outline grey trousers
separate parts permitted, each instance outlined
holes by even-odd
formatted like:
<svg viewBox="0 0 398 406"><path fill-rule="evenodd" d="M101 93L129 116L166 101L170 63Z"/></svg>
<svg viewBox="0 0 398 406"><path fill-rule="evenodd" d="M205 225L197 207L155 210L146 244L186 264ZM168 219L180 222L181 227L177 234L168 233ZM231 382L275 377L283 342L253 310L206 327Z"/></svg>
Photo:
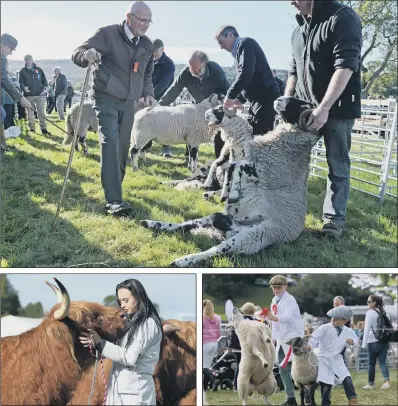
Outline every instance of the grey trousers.
<svg viewBox="0 0 398 406"><path fill-rule="evenodd" d="M64 102L66 95L58 95L56 98L56 106L58 114L60 120L64 120L65 119L64 112Z"/></svg>
<svg viewBox="0 0 398 406"><path fill-rule="evenodd" d="M134 117L134 102L118 102L103 98L95 98L94 107L98 119L101 162L101 181L107 203L122 201L122 183L124 179L129 150L131 133Z"/></svg>
<svg viewBox="0 0 398 406"><path fill-rule="evenodd" d="M285 389L285 391L287 398L295 398L294 388L292 379L291 374L291 362L288 362L286 367L285 369L279 368L280 375ZM285 357L285 355L281 347L279 349L278 356L278 360L279 364L282 362Z"/></svg>
<svg viewBox="0 0 398 406"><path fill-rule="evenodd" d="M351 146L351 134L355 119L329 119L321 130L325 142L326 152L326 157L329 170L327 182L327 189L323 207L323 220L330 220L343 226L346 218L346 208L349 196L350 186L350 160L349 153Z"/></svg>
<svg viewBox="0 0 398 406"><path fill-rule="evenodd" d="M41 115L38 115L41 130L46 129L46 122L44 118L41 116L45 116L44 103L44 98L41 96L26 96L27 100L30 102L31 106L37 110ZM35 120L34 111L28 107L27 112L28 118L28 122L30 130L35 130Z"/></svg>

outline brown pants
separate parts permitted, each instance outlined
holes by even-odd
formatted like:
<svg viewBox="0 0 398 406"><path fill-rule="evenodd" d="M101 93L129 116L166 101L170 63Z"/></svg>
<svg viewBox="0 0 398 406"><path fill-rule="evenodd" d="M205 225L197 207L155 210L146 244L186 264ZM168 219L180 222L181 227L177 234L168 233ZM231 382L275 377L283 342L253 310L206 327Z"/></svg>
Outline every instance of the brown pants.
<svg viewBox="0 0 398 406"><path fill-rule="evenodd" d="M44 106L44 98L41 96L26 96L27 100L29 101L33 108L35 108L40 114L38 117L41 130L46 129L46 123L45 119L41 116L40 115L45 115ZM35 120L34 111L28 107L27 111L28 115L28 121L29 129L32 131L36 130L35 129Z"/></svg>

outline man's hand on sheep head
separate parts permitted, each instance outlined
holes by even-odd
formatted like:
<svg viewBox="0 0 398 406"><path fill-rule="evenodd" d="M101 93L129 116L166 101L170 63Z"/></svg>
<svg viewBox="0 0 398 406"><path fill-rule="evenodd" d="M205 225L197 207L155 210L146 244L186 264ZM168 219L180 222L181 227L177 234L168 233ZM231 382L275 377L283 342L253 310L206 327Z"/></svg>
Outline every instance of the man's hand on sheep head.
<svg viewBox="0 0 398 406"><path fill-rule="evenodd" d="M329 112L325 107L319 106L315 109L314 109L308 121L308 129L311 131L318 131L325 125L327 121L329 116Z"/></svg>
<svg viewBox="0 0 398 406"><path fill-rule="evenodd" d="M149 95L148 96L142 97L138 102L139 104L145 107L149 107L148 111L149 110L152 110L157 104L157 102L155 98Z"/></svg>

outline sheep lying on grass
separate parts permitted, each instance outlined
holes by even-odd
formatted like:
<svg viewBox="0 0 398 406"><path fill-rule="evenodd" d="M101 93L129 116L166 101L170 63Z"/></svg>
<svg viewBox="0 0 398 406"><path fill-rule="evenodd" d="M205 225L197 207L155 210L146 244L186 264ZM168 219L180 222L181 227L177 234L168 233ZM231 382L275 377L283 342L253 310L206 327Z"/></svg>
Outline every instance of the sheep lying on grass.
<svg viewBox="0 0 398 406"><path fill-rule="evenodd" d="M315 406L315 391L317 386L318 364L317 356L313 350L306 350L310 336L305 336L303 337L296 337L286 342L286 344L293 347L293 353L291 374L295 384L300 390L301 406Z"/></svg>
<svg viewBox="0 0 398 406"><path fill-rule="evenodd" d="M204 116L207 110L220 104L223 96L215 94L197 104L188 104L173 106L157 106L152 109L145 108L137 112L135 115L131 138L132 147L130 153L133 170L138 170L138 154L140 150L152 140L162 145L168 145L187 144L189 149L189 166L192 172L196 172L199 145L211 141L213 135L209 133L208 126Z"/></svg>
<svg viewBox="0 0 398 406"><path fill-rule="evenodd" d="M311 151L320 136L307 130L308 117L311 113L310 106L301 100L289 97L280 97L276 103L276 109L287 123L278 125L274 130L265 135L252 138L252 129L243 117L236 115L226 115L221 106L205 112L208 123L218 125L225 133L227 138L239 139L236 134L241 136L245 156L243 160L233 163L229 169L231 182L229 196L225 208L227 213L216 213L212 215L178 224L146 220L141 222L144 227L163 231L190 230L201 228L213 229L217 235L220 231L225 232L225 240L204 252L189 255L175 260L171 265L184 267L194 265L213 256L231 253L242 254L251 254L256 253L271 244L294 241L303 232L307 207L307 184Z"/></svg>
<svg viewBox="0 0 398 406"><path fill-rule="evenodd" d="M264 403L271 404L268 399L275 391L277 387L277 383L273 374L273 366L276 360L275 348L271 341L271 329L264 323L251 320L245 320L242 313L238 308L234 308L231 322L239 339L241 347L241 358L237 383L238 394L241 400L243 405L247 405L247 398L252 395L255 391L264 396Z"/></svg>
<svg viewBox="0 0 398 406"><path fill-rule="evenodd" d="M75 146L76 151L80 150L78 144L82 146L84 155L88 155L88 149L86 141L86 134L89 129L94 132L98 132L98 123L96 115L93 107L92 106L91 102L84 102L82 109L82 114L80 126ZM74 104L69 110L67 114L66 119L65 125L67 134L63 141L63 145L67 145L71 143L77 126L77 122L80 104Z"/></svg>

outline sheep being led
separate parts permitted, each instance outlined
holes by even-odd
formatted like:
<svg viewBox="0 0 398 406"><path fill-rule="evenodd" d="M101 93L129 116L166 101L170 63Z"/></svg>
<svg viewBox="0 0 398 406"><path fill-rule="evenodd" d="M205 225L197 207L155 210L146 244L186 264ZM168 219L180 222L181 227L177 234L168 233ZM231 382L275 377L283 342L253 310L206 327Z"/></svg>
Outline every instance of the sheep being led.
<svg viewBox="0 0 398 406"><path fill-rule="evenodd" d="M188 104L173 106L157 106L151 109L145 108L139 111L135 115L131 137L132 148L130 154L132 165L134 171L138 170L138 154L149 142L154 141L162 145L173 145L184 144L188 145L189 151L189 167L193 173L197 168L198 153L199 145L203 143L210 142L212 138L208 125L205 119L205 112L210 108L212 108L220 104L223 96L218 94L214 94L198 104Z"/></svg>
<svg viewBox="0 0 398 406"><path fill-rule="evenodd" d="M144 227L162 231L172 231L181 230L186 231L197 230L201 228L213 230L215 235L223 233L224 241L204 252L188 255L177 259L170 265L184 267L194 265L213 256L231 253L238 254L254 254L272 244L295 241L303 231L307 209L307 184L311 151L319 138L318 134L308 130L307 122L311 112L311 106L301 100L290 97L280 97L275 103L275 107L286 123L280 124L272 131L261 136L252 137L252 129L245 119L239 115L225 114L221 106L206 111L206 119L210 124L219 126L224 132L227 138L236 140L235 144L244 154L244 159L230 165L230 189L224 213L218 213L194 220L187 221L179 224L147 220L140 222Z"/></svg>
<svg viewBox="0 0 398 406"><path fill-rule="evenodd" d="M86 141L86 132L90 129L94 132L98 132L98 123L94 108L90 102L85 102L82 107L82 115L77 138L75 146L76 152L79 149L78 144L82 146L84 155L88 155L88 149ZM73 139L74 133L77 127L77 122L80 104L76 103L70 108L66 117L65 127L67 133L63 141L63 145L67 145L71 143Z"/></svg>

